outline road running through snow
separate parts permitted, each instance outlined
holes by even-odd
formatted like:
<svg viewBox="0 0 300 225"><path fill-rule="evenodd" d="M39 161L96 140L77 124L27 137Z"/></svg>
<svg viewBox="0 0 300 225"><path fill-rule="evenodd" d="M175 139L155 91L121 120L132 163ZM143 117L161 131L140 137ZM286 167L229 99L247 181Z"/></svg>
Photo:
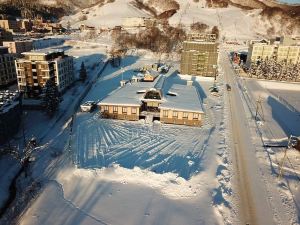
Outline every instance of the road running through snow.
<svg viewBox="0 0 300 225"><path fill-rule="evenodd" d="M240 97L235 74L232 68L227 55L222 52L221 56L222 67L224 70L225 79L232 88L232 91L228 92L228 102L230 107L231 121L231 129L233 144L232 148L234 157L234 161L237 177L237 186L240 199L240 206L241 220L245 224L263 224L265 225L274 224L272 212L268 201L265 184L261 180L259 168L256 161L255 154L255 146L252 144L250 131L247 120L241 97Z"/></svg>

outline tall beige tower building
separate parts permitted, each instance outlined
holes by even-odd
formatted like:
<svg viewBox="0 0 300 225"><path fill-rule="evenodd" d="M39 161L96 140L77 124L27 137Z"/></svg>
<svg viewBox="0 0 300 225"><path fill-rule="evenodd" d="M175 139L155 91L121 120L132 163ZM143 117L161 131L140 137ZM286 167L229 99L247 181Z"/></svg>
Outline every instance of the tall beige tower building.
<svg viewBox="0 0 300 225"><path fill-rule="evenodd" d="M208 76L212 77L217 75L217 74L218 46L215 35L190 35L188 40L183 42L183 51L181 55L181 65L180 74L187 74L197 76Z"/></svg>

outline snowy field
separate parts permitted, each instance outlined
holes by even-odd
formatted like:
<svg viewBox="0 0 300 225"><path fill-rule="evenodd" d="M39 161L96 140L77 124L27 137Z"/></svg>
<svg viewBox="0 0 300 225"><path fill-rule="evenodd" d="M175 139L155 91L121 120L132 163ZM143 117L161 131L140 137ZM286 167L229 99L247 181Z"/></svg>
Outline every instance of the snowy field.
<svg viewBox="0 0 300 225"><path fill-rule="evenodd" d="M151 125L146 125L141 122L125 122L101 119L95 114L92 118L88 115L83 115L77 119L81 121L76 127L76 145L79 167L84 168L95 168L108 167L114 164L118 164L123 167L130 169L137 167L155 172L160 174L169 172L174 173L183 178L188 179L202 170L201 165L204 156L207 149L206 143L211 131L211 127L195 128L176 126L162 125L158 123Z"/></svg>
<svg viewBox="0 0 300 225"><path fill-rule="evenodd" d="M223 96L214 97L209 94L208 89L213 83L213 79L205 79L194 82L200 93L205 106L206 114L204 126L199 128L154 123L149 125L142 121L134 122L100 119L97 112L91 113L77 113L73 126L72 145L72 155L64 156L73 158L77 164L77 168L63 164L57 175L52 177L38 197L24 214L20 224L125 224L153 224L238 224L237 213L231 179L231 163L228 153L228 142L226 132L226 117L224 113ZM119 81L123 78L127 79L131 77L134 69L152 60L132 56L124 58L122 65L123 70L117 70L109 65L94 85L84 100L100 100L112 91L119 87ZM187 83L174 72L169 78L172 82ZM221 79L219 85L223 85Z"/></svg>

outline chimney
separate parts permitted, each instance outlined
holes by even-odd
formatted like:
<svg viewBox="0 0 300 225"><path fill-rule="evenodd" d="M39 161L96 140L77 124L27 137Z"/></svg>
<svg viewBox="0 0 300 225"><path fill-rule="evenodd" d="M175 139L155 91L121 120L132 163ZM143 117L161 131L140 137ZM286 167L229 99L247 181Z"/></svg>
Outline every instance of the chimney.
<svg viewBox="0 0 300 225"><path fill-rule="evenodd" d="M192 86L193 85L193 81L191 80L187 80L187 86Z"/></svg>
<svg viewBox="0 0 300 225"><path fill-rule="evenodd" d="M121 87L125 86L126 82L126 80L122 80L121 79L120 84Z"/></svg>

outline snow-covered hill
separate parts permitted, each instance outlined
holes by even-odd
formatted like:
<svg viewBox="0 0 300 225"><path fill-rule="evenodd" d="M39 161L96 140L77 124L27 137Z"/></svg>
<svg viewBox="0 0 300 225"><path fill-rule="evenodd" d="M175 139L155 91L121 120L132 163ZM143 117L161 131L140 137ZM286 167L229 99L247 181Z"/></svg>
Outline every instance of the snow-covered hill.
<svg viewBox="0 0 300 225"><path fill-rule="evenodd" d="M268 11L268 6L264 6L259 9L260 2L255 0L249 1L242 1L243 5L230 5L226 8L208 8L206 0L200 0L196 2L193 0L176 0L180 8L168 19L170 24L174 26L181 24L188 30L191 24L198 22L206 24L211 27L218 26L221 33L221 37L228 39L247 39L267 35L296 34L300 34L300 26L296 26L299 19L288 16L280 9ZM98 27L112 27L123 24L126 17L154 17L163 14L163 10L158 8L159 5L152 3L156 1L147 1L117 0L113 1L115 2L98 5L88 8L73 15L64 17L61 23L66 24L69 20L73 27L78 27L82 24ZM146 4L146 7L137 7L137 2ZM166 12L171 7L166 7ZM263 2L270 4L268 0ZM83 21L83 16L86 17ZM163 4L161 7L164 8Z"/></svg>
<svg viewBox="0 0 300 225"><path fill-rule="evenodd" d="M65 16L62 20L62 24L66 24L69 20L73 27L79 27L82 23L90 26L94 26L99 28L104 27L113 27L118 25L122 25L123 22L126 17L150 17L151 15L145 11L140 10L135 7L131 4L131 0L117 0L110 3L105 4L102 6L96 5L90 8L88 8L73 15L69 16ZM86 16L86 20L81 19L84 14Z"/></svg>

